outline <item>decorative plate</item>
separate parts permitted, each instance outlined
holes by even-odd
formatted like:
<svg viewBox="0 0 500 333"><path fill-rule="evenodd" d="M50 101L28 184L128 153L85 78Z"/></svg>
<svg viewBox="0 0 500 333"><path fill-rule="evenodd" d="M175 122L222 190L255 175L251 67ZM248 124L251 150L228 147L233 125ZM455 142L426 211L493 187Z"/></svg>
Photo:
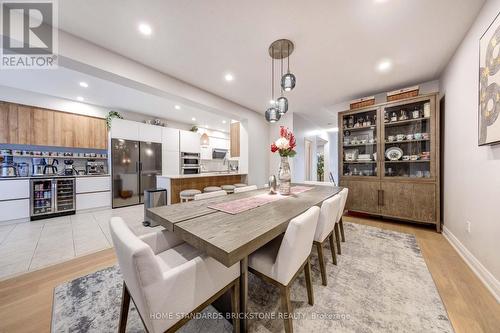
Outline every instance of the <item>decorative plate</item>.
<svg viewBox="0 0 500 333"><path fill-rule="evenodd" d="M386 150L385 155L389 160L394 161L401 159L402 155L403 156L403 150L397 147L391 147Z"/></svg>

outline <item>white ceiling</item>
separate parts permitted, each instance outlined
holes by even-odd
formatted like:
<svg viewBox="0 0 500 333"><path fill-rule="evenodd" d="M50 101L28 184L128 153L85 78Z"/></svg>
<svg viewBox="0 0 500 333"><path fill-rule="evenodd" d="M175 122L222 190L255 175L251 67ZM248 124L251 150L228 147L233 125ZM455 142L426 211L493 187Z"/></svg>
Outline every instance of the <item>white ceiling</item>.
<svg viewBox="0 0 500 333"><path fill-rule="evenodd" d="M228 132L231 118L222 116L195 106L189 105L163 97L150 94L68 69L60 67L56 70L14 70L2 71L0 78L0 85L31 91L51 96L72 100L76 100L78 96L84 97L86 103L112 110L137 112L145 114L144 119L150 119L154 117L170 120L187 124L191 124L220 131ZM88 88L83 88L78 84L83 81L89 84ZM179 110L175 109L175 105L181 106ZM196 120L192 120L193 116Z"/></svg>
<svg viewBox="0 0 500 333"><path fill-rule="evenodd" d="M291 58L291 68L298 80L296 88L288 94L291 110L312 116L330 105L350 99L415 83L427 81L438 77L472 23L484 0L358 0L354 1L328 0L305 1L301 0L254 0L250 1L216 0L205 1L163 0L138 1L130 0L76 0L72 1L59 1L59 26L63 30L259 112L264 111L270 98L270 59L266 50L273 39L290 38L297 46ZM382 58L393 59L393 69L382 75L374 69ZM152 25L153 33L148 39L138 33L137 26L141 21ZM230 83L224 81L224 75L230 71L236 79Z"/></svg>

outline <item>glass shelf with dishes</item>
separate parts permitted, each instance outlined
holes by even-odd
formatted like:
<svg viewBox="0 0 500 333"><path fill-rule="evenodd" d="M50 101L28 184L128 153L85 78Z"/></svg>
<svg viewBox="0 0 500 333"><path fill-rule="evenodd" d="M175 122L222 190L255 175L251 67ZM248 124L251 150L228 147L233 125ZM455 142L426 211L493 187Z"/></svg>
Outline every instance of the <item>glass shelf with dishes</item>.
<svg viewBox="0 0 500 333"><path fill-rule="evenodd" d="M431 170L431 147L432 133L430 111L431 106L429 100L424 100L401 105L390 106L383 109L384 123L383 129L384 177L423 178L429 178L433 177Z"/></svg>
<svg viewBox="0 0 500 333"><path fill-rule="evenodd" d="M378 175L377 170L377 109L372 109L349 114L342 116L342 130L343 136L342 149L342 176L362 176L375 177Z"/></svg>

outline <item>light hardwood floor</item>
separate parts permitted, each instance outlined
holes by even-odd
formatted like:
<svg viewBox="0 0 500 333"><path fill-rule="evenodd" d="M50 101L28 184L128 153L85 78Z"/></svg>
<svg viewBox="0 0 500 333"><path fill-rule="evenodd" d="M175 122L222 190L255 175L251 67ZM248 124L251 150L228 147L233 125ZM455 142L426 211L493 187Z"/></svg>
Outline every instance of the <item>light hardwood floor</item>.
<svg viewBox="0 0 500 333"><path fill-rule="evenodd" d="M445 305L454 328L457 333L466 332L497 332L500 325L500 306L443 236L430 229L415 225L352 217L345 217L345 221L359 223L396 231L415 234L426 262ZM49 332L51 319L53 288L61 283L114 264L116 259L112 248L99 252L14 278L0 282L0 332ZM345 240L349 241L348 233Z"/></svg>

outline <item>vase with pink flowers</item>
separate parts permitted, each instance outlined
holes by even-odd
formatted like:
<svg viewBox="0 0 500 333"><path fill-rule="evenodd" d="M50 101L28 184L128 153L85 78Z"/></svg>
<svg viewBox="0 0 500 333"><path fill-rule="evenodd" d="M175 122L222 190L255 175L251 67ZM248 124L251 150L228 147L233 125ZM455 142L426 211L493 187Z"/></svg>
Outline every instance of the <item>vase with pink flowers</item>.
<svg viewBox="0 0 500 333"><path fill-rule="evenodd" d="M280 128L280 136L271 146L271 152L274 153L278 152L281 158L281 159L278 177L279 183L279 193L283 195L289 195L291 190L291 172L288 158L296 156L296 151L294 150L296 146L296 141L292 131L282 125Z"/></svg>

